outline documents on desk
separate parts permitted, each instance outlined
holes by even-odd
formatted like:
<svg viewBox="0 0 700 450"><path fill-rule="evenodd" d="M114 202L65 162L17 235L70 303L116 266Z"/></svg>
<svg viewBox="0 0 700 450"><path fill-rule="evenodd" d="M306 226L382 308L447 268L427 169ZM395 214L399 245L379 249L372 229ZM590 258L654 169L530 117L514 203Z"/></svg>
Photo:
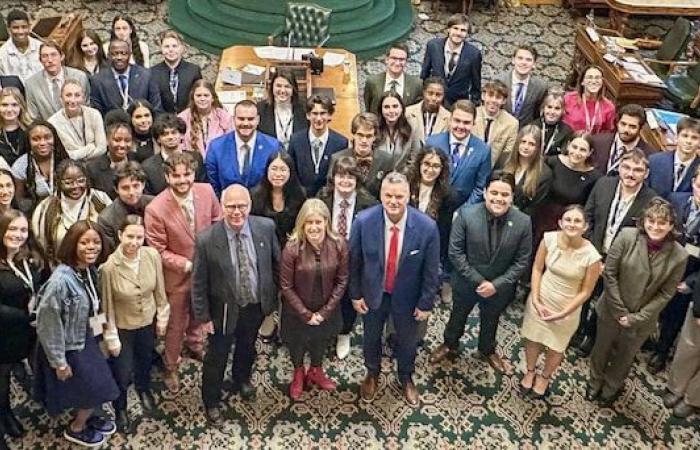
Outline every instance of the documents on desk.
<svg viewBox="0 0 700 450"><path fill-rule="evenodd" d="M293 60L302 61L302 55L313 53L313 49L309 48L282 47L270 46L260 46L258 47L254 47L254 51L257 57L261 59L284 60Z"/></svg>

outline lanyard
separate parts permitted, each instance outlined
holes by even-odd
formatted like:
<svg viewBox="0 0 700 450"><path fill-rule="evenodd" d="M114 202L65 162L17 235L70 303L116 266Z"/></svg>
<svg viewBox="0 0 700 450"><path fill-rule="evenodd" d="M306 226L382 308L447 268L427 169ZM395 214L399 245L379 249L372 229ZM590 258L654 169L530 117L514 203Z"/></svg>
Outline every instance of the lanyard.
<svg viewBox="0 0 700 450"><path fill-rule="evenodd" d="M320 164L323 159L323 157L325 150L325 146L323 145L323 141L319 138L315 138L312 144L311 143L312 148L311 155L314 166L315 175L319 173ZM316 153L316 145L317 141L320 145L318 155L318 159Z"/></svg>
<svg viewBox="0 0 700 450"><path fill-rule="evenodd" d="M2 133L3 131L3 136L5 143L9 146L11 151L14 155L19 156L19 148L15 147L9 138L5 129L3 128ZM17 144L19 147L19 140L18 138Z"/></svg>
<svg viewBox="0 0 700 450"><path fill-rule="evenodd" d="M21 279L24 284L30 291L33 298L35 294L35 291L33 281L33 277L28 263L26 259L22 260L24 272L17 268L12 260L8 259L7 264L17 277Z"/></svg>
<svg viewBox="0 0 700 450"><path fill-rule="evenodd" d="M618 186L615 199L613 206L613 211L611 215L608 220L608 231L607 229L609 235L615 235L622 222L625 214L628 207L626 206L630 205L633 199L631 197L628 201L628 205L623 205L622 195L622 191L619 185Z"/></svg>
<svg viewBox="0 0 700 450"><path fill-rule="evenodd" d="M558 132L558 124L556 124L552 133L549 140L547 142L543 149L543 155L547 155L551 147ZM542 133L542 137L541 141L544 143L545 142L546 130L546 124L543 120L543 125L541 133Z"/></svg>
<svg viewBox="0 0 700 450"><path fill-rule="evenodd" d="M591 118L589 115L589 110L588 112L587 102L583 99L583 103L585 116L586 126L586 133L592 133L595 126L596 119L600 114L600 101L596 100L595 103L593 115Z"/></svg>
<svg viewBox="0 0 700 450"><path fill-rule="evenodd" d="M85 119L86 118L82 117L82 132L77 128L75 126L74 122L67 115L64 108L63 113L71 127L80 141L81 145L86 146L86 126Z"/></svg>
<svg viewBox="0 0 700 450"><path fill-rule="evenodd" d="M36 162L35 159L28 155L31 160L31 163L34 165L35 173L41 175L46 181L49 188L49 192L50 194L54 192L54 158L52 153L50 162L51 162L50 166L50 170L47 178L42 172L39 166Z"/></svg>
<svg viewBox="0 0 700 450"><path fill-rule="evenodd" d="M283 136L282 142L286 148L287 145L290 139L291 131L291 126L293 119L293 114L291 114L285 125L282 121L280 115L276 113L276 117L278 126L278 129L282 130L282 138Z"/></svg>
<svg viewBox="0 0 700 450"><path fill-rule="evenodd" d="M424 112L424 122L425 136L431 136L433 133L433 129L436 122L437 114L433 113L426 112L425 114Z"/></svg>
<svg viewBox="0 0 700 450"><path fill-rule="evenodd" d="M93 308L93 315L97 316L99 312L99 298L92 278L91 271L88 267L86 271L88 283L83 282L86 291L91 301Z"/></svg>

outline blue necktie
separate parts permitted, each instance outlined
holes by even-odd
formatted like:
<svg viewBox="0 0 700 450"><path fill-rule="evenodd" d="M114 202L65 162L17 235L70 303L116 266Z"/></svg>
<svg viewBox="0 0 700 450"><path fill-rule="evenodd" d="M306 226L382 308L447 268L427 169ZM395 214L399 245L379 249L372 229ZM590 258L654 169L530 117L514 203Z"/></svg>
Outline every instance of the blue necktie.
<svg viewBox="0 0 700 450"><path fill-rule="evenodd" d="M459 164L461 158L459 153L462 144L458 143L454 143L451 156L452 156L452 162L453 168L456 168Z"/></svg>
<svg viewBox="0 0 700 450"><path fill-rule="evenodd" d="M126 95L127 89L127 80L125 75L122 74L118 76L119 84L122 95Z"/></svg>
<svg viewBox="0 0 700 450"><path fill-rule="evenodd" d="M513 111L514 115L518 115L522 107L524 99L525 86L523 82L518 82L518 84Z"/></svg>

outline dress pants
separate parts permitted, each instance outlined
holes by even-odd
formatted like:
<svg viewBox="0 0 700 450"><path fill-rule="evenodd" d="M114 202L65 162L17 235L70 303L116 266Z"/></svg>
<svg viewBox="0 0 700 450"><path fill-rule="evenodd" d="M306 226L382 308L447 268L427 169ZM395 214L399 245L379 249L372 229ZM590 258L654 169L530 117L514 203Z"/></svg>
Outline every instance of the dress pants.
<svg viewBox="0 0 700 450"><path fill-rule="evenodd" d="M170 314L165 339L165 365L168 370L176 370L180 362L180 357L184 342L188 348L196 352L202 352L204 345L204 337L202 331L203 324L195 324L191 319L191 292L188 290L183 292L168 293L168 299L170 307Z"/></svg>
<svg viewBox="0 0 700 450"><path fill-rule="evenodd" d="M353 330L357 315L350 298L346 291L340 301L341 305L341 311L343 322L342 328L339 334L350 334Z"/></svg>
<svg viewBox="0 0 700 450"><path fill-rule="evenodd" d="M411 381L415 366L417 335L417 327L418 323L413 315L413 311L399 311L397 307L392 304L401 300L395 299L389 294L384 293L380 307L376 309L370 309L364 316L364 330L363 349L365 364L369 374L378 376L380 372L382 351L382 336L385 324L390 313L394 320L395 330L395 353L397 361L399 380L402 384Z"/></svg>
<svg viewBox="0 0 700 450"><path fill-rule="evenodd" d="M697 324L696 319L693 315L692 310L688 310L686 316L670 371L668 385L668 389L676 395L684 395L685 401L688 404L695 407L700 407L700 325Z"/></svg>
<svg viewBox="0 0 700 450"><path fill-rule="evenodd" d="M260 304L256 302L239 309L234 332L230 334L224 334L219 332L209 335L207 352L203 363L202 384L202 398L206 408L218 407L222 396L222 385L230 351L235 341L235 348L232 366L232 375L234 386L249 382L256 355L255 344L260 326L264 318Z"/></svg>
<svg viewBox="0 0 700 450"><path fill-rule="evenodd" d="M468 317L475 305L479 304L479 311L480 323L478 349L483 356L489 356L495 352L497 344L497 332L500 316L514 297L516 287L512 286L488 298L482 298L462 280L458 279L453 274L452 287L452 311L444 332L444 344L452 350L457 352L459 345L459 341L464 333Z"/></svg>
<svg viewBox="0 0 700 450"><path fill-rule="evenodd" d="M610 396L618 392L623 385L637 354L650 333L645 331L641 332L634 328L626 328L620 325L615 318L607 314L598 314L597 335L590 357L590 386L597 390L602 389L603 396Z"/></svg>
<svg viewBox="0 0 700 450"><path fill-rule="evenodd" d="M113 403L116 410L125 410L127 406L127 394L132 375L137 392L145 392L150 391L150 373L152 365L152 354L154 346L155 336L153 325L131 330L118 330L120 340L122 347L119 356L115 358L111 365L115 379L120 391L120 395Z"/></svg>
<svg viewBox="0 0 700 450"><path fill-rule="evenodd" d="M674 343L684 324L684 321L688 307L692 300L692 294L687 294L677 293L661 312L659 319L659 338L656 347L656 353L667 357L670 353Z"/></svg>
<svg viewBox="0 0 700 450"><path fill-rule="evenodd" d="M0 413L3 413L10 409L10 401L11 379L11 374L14 363L2 363L0 366Z"/></svg>

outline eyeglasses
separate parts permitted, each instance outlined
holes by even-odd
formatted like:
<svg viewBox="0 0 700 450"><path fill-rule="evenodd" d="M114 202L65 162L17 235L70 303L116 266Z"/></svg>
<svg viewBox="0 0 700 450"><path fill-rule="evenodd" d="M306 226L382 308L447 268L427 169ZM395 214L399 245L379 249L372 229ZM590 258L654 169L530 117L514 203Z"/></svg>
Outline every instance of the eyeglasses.
<svg viewBox="0 0 700 450"><path fill-rule="evenodd" d="M421 163L421 166L426 168L430 168L435 170L439 170L443 167L441 163L433 163L425 162L425 161Z"/></svg>
<svg viewBox="0 0 700 450"><path fill-rule="evenodd" d="M237 210L241 212L244 212L248 210L249 206L250 205L244 204L231 204L227 205L224 205L224 208L226 211L233 212Z"/></svg>
<svg viewBox="0 0 700 450"><path fill-rule="evenodd" d="M81 177L79 178L73 179L61 180L61 185L66 188L70 188L80 186L85 186L87 183L87 178L85 177Z"/></svg>

